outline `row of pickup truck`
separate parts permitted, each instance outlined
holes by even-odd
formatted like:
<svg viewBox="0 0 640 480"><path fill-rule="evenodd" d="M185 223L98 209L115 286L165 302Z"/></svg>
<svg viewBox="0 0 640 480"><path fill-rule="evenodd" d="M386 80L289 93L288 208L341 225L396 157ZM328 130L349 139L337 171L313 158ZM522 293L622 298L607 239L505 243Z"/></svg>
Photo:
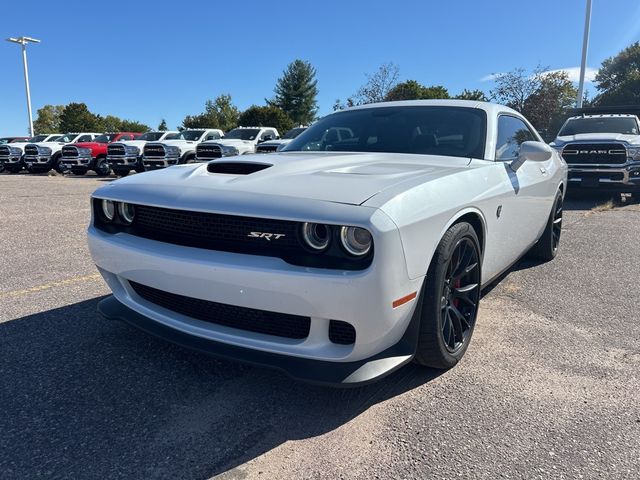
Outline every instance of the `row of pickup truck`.
<svg viewBox="0 0 640 480"><path fill-rule="evenodd" d="M130 132L104 133L83 132L77 133L38 135L29 139L16 139L10 143L0 144L0 165L10 173L16 173L25 168L30 172L37 173L53 169L61 173L68 171L77 175L83 175L92 170L99 176L107 176L111 171L120 176L127 176L132 170L138 172L186 163L208 161L222 157L252 153L267 153L274 152L291 141L303 131L306 127L293 128L281 137L275 127L238 127L225 134L222 130L209 128L174 131L152 131L142 134Z"/></svg>

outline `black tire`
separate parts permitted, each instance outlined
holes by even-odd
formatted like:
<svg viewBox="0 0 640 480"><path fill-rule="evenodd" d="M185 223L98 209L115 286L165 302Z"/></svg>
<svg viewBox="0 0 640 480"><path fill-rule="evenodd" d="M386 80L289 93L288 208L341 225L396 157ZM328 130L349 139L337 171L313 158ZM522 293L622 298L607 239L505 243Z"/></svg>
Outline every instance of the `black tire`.
<svg viewBox="0 0 640 480"><path fill-rule="evenodd" d="M3 163L0 163L0 172L1 174L4 170L5 172L5 167Z"/></svg>
<svg viewBox="0 0 640 480"><path fill-rule="evenodd" d="M20 172L21 168L22 167L5 167L5 169L8 173L12 174L16 174Z"/></svg>
<svg viewBox="0 0 640 480"><path fill-rule="evenodd" d="M95 161L95 165L93 169L95 172L97 176L102 177L108 176L111 172L111 168L109 164L107 162L105 158L97 158Z"/></svg>
<svg viewBox="0 0 640 480"><path fill-rule="evenodd" d="M414 361L421 365L441 369L448 369L456 365L463 356L470 342L476 321L481 287L481 256L478 238L472 226L464 221L452 226L444 235L435 252L425 279L425 283L421 297L421 316L418 343Z"/></svg>
<svg viewBox="0 0 640 480"><path fill-rule="evenodd" d="M195 161L195 154L188 154L179 160L178 164L185 164L194 163Z"/></svg>
<svg viewBox="0 0 640 480"><path fill-rule="evenodd" d="M125 169L113 168L113 173L117 176L121 177L125 177L130 174L130 169Z"/></svg>
<svg viewBox="0 0 640 480"><path fill-rule="evenodd" d="M57 154L55 155L54 155L51 161L51 169L55 170L58 173L62 174L65 170L61 164L60 165L61 154Z"/></svg>
<svg viewBox="0 0 640 480"><path fill-rule="evenodd" d="M71 171L74 175L80 176L85 175L88 171L89 170L85 167L73 167L72 166Z"/></svg>
<svg viewBox="0 0 640 480"><path fill-rule="evenodd" d="M558 191L556 195L548 221L544 231L541 237L533 247L529 251L526 255L530 258L546 262L553 260L556 256L558 251L562 229L563 199L562 192Z"/></svg>

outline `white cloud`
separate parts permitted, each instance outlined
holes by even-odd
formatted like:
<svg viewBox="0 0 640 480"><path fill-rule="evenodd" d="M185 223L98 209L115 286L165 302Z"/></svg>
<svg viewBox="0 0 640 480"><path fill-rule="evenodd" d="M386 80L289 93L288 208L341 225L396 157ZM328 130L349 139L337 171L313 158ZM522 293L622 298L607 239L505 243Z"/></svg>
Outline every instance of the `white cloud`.
<svg viewBox="0 0 640 480"><path fill-rule="evenodd" d="M565 68L550 70L544 73L566 72L570 81L574 82L579 82L580 72L580 67L569 67ZM599 70L589 67L587 67L585 71L585 82L593 82L598 71Z"/></svg>
<svg viewBox="0 0 640 480"><path fill-rule="evenodd" d="M484 76L479 80L485 82L490 81L494 81L499 77L505 73L493 73Z"/></svg>

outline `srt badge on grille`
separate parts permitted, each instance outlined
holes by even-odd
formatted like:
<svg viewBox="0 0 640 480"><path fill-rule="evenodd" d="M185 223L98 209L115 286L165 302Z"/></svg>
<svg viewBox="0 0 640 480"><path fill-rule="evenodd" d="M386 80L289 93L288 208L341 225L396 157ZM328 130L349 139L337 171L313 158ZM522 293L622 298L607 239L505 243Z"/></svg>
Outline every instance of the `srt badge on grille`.
<svg viewBox="0 0 640 480"><path fill-rule="evenodd" d="M270 242L273 238L273 240L277 240L285 236L285 234L277 233L254 232L251 232L246 236L253 238L263 238Z"/></svg>

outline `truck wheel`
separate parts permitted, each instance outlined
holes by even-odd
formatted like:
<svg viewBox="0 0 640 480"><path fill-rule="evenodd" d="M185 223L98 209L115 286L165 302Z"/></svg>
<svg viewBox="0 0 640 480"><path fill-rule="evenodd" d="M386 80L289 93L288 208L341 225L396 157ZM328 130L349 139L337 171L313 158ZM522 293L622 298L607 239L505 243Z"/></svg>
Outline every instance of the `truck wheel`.
<svg viewBox="0 0 640 480"><path fill-rule="evenodd" d="M551 261L556 257L559 245L562 229L563 199L562 193L558 191L555 198L551 212L544 231L541 237L538 241L529 251L527 255L528 257L543 261Z"/></svg>
<svg viewBox="0 0 640 480"><path fill-rule="evenodd" d="M21 169L20 167L15 167L11 166L13 167L5 167L5 170L9 173L13 174L17 174Z"/></svg>
<svg viewBox="0 0 640 480"><path fill-rule="evenodd" d="M55 170L56 172L61 174L64 173L65 169L63 167L60 163L61 154L58 154L54 155L51 161L51 168Z"/></svg>
<svg viewBox="0 0 640 480"><path fill-rule="evenodd" d="M79 176L84 175L87 173L88 169L84 167L72 167L71 170L72 173Z"/></svg>
<svg viewBox="0 0 640 480"><path fill-rule="evenodd" d="M446 369L455 366L464 354L470 342L475 325L481 289L481 270L479 241L474 229L469 223L462 222L452 226L444 235L436 250L429 267L420 301L422 301L419 338L415 358L416 363L433 368Z"/></svg>
<svg viewBox="0 0 640 480"><path fill-rule="evenodd" d="M94 170L98 176L102 177L105 176L109 175L111 169L109 165L104 158L100 158L96 159L96 164L94 168Z"/></svg>
<svg viewBox="0 0 640 480"><path fill-rule="evenodd" d="M130 172L130 170L128 169L119 169L115 168L114 167L113 172L116 176L122 177L126 177Z"/></svg>

